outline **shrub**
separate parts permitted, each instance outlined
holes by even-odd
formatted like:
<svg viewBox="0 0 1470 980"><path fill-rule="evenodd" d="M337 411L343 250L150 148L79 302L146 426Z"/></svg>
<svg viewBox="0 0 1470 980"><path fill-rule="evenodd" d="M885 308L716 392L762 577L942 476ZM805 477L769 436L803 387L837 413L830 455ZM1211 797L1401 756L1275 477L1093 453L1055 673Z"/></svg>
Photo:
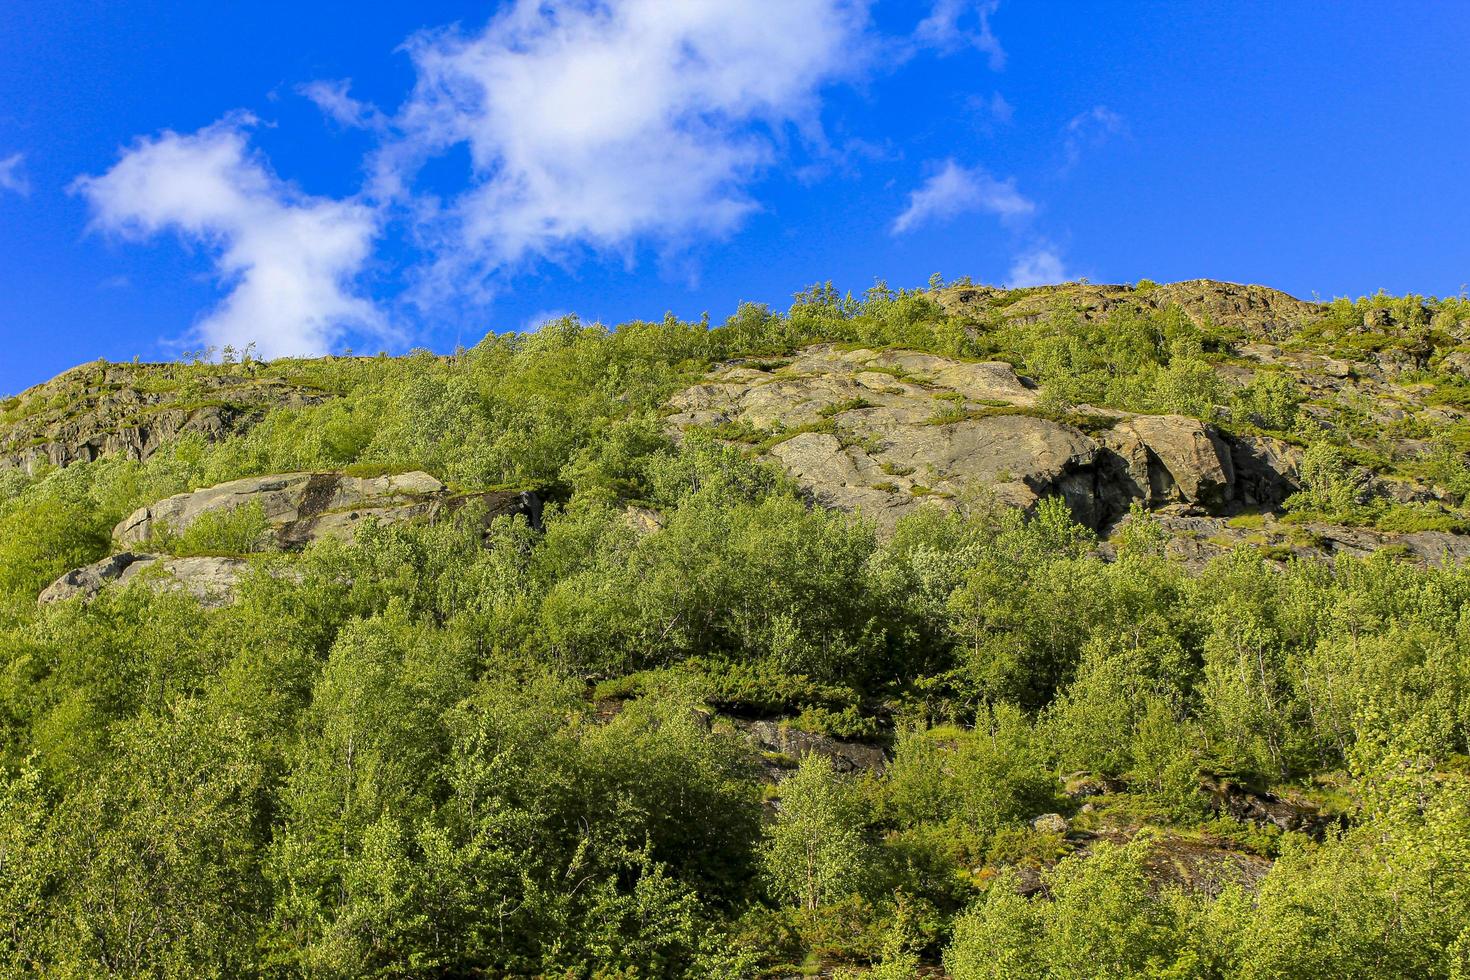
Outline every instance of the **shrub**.
<svg viewBox="0 0 1470 980"><path fill-rule="evenodd" d="M243 505L202 513L181 533L175 534L165 530L157 536L155 546L164 551L179 556L216 555L240 555L262 550L268 543L271 526L259 501L251 501Z"/></svg>
<svg viewBox="0 0 1470 980"><path fill-rule="evenodd" d="M1277 372L1259 372L1249 383L1234 393L1235 410L1247 421L1266 429L1290 431L1296 422L1298 408L1306 397L1301 388L1288 374Z"/></svg>

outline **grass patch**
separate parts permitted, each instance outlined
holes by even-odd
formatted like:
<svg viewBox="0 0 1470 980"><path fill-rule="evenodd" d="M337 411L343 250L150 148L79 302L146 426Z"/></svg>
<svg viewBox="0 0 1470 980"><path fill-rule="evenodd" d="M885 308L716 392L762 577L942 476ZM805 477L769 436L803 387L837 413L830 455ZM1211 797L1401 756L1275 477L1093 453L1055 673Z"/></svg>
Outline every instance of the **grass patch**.
<svg viewBox="0 0 1470 980"><path fill-rule="evenodd" d="M860 434L853 430L839 428L837 434L841 448L858 447L869 455L875 455L883 450L884 446L872 434Z"/></svg>
<svg viewBox="0 0 1470 980"><path fill-rule="evenodd" d="M594 702L631 700L644 693L644 688L650 672L640 671L596 683L590 693L590 699Z"/></svg>
<svg viewBox="0 0 1470 980"><path fill-rule="evenodd" d="M1396 504L1391 506L1373 522L1378 530L1395 533L1411 533L1427 531L1436 531L1454 533L1467 533L1470 529L1470 522L1454 514L1413 505Z"/></svg>
<svg viewBox="0 0 1470 980"><path fill-rule="evenodd" d="M848 411L874 407L872 403L861 397L857 397L825 406L818 413L824 418L831 418Z"/></svg>
<svg viewBox="0 0 1470 980"><path fill-rule="evenodd" d="M921 384L925 383L903 369L886 365L866 364L861 366L859 373L874 373L886 375L908 384Z"/></svg>
<svg viewBox="0 0 1470 980"><path fill-rule="evenodd" d="M926 420L926 424L935 425L955 424L969 420L976 417L975 413L967 411L962 403L948 403L938 408L932 416Z"/></svg>
<svg viewBox="0 0 1470 980"><path fill-rule="evenodd" d="M771 433L758 428L743 420L735 419L701 427L702 431L711 437L722 441L753 445L758 444L770 437Z"/></svg>

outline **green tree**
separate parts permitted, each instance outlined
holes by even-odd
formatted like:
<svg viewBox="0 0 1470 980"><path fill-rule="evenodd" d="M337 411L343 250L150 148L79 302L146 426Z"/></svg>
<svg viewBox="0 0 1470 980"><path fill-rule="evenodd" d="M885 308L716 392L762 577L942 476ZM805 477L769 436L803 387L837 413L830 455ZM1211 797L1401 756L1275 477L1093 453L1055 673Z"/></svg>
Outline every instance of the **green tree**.
<svg viewBox="0 0 1470 980"><path fill-rule="evenodd" d="M50 810L39 770L28 766L14 773L0 772L0 924L0 964L18 976L40 971L44 962L50 906L48 901L61 866L55 831L49 824Z"/></svg>
<svg viewBox="0 0 1470 980"><path fill-rule="evenodd" d="M1155 894L1145 873L1144 863L1150 840L1142 837L1122 847L1102 843L1089 858L1065 860L1046 876L1050 900L1030 901L1017 895L1010 876L999 878L980 902L956 923L953 942L944 954L945 965L957 980L1032 978L1127 978L1189 976L1189 971L1178 969L1184 944L1177 904L1170 896Z"/></svg>
<svg viewBox="0 0 1470 980"><path fill-rule="evenodd" d="M834 771L830 762L814 752L802 758L797 770L781 784L781 801L777 822L769 829L764 861L773 891L779 898L807 910L815 910L851 894L861 892L873 869L875 855L865 833L865 810L857 788Z"/></svg>

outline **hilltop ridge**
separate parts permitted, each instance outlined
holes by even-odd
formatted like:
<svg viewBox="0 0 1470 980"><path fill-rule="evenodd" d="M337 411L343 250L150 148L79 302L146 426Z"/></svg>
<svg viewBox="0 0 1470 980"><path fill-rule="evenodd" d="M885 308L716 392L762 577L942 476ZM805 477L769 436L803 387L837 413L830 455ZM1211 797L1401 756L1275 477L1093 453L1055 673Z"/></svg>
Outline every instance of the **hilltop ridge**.
<svg viewBox="0 0 1470 980"><path fill-rule="evenodd" d="M636 395L676 439L692 428L772 460L797 479L818 503L862 513L887 527L922 503L947 507L976 490L1023 507L1059 493L1082 524L1107 533L1138 504L1168 523L1177 550L1197 560L1245 542L1284 555L1397 548L1425 560L1462 552L1465 449L1470 446L1470 303L1414 297L1307 302L1263 286L1197 280L1168 284L1066 284L1011 290L961 281L898 294L879 285L860 302L814 286L784 318L747 306L706 341L708 374L694 351L670 366L694 383L680 390L671 374ZM328 444L327 465L392 467L401 447L362 418L344 426L342 414L378 378L455 372L457 359L335 358L180 364L84 364L0 404L0 464L34 472L105 457L144 461L187 436L218 444L243 436L273 413ZM512 465L488 482L564 486L563 472L517 473ZM1303 465L1322 505L1336 492L1335 505L1305 507ZM221 478L267 473L258 462L219 472ZM1337 472L1330 477L1305 458L1312 444ZM508 349L537 346L542 338L513 336L497 342ZM427 467L443 480L462 477L453 463ZM571 335L591 329L569 320L548 329ZM654 324L632 324L618 332L657 333ZM1279 521L1292 497L1295 525Z"/></svg>

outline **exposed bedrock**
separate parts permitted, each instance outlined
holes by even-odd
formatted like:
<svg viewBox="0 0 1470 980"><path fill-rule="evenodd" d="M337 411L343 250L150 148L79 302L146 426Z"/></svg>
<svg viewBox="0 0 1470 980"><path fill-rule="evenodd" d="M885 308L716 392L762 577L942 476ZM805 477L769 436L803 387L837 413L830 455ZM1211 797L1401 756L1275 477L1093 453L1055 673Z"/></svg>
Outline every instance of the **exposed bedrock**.
<svg viewBox="0 0 1470 980"><path fill-rule="evenodd" d="M760 444L823 505L865 513L886 529L923 504L952 507L968 493L981 489L1006 503L1028 508L1043 496L1062 495L1078 519L1096 530L1111 527L1136 501L1153 510L1205 514L1274 506L1296 489L1299 449L1267 437L1233 438L1196 419L1172 415L1152 416L1083 408L1064 420L1039 410L1035 390L1005 362L974 363L903 351L846 350L822 344L778 365L743 363L726 366L673 398L669 425L678 436L698 426Z"/></svg>
<svg viewBox="0 0 1470 980"><path fill-rule="evenodd" d="M249 566L245 559L215 556L173 557L142 553L122 552L65 574L41 593L37 602L43 605L78 597L88 601L110 584L125 585L141 580L157 591L178 591L190 595L208 609L233 602L236 584Z"/></svg>
<svg viewBox="0 0 1470 980"><path fill-rule="evenodd" d="M322 538L348 539L370 518L386 524L435 519L471 506L482 506L485 521L504 515L523 515L535 528L540 526L542 503L535 492L513 490L455 493L425 472L357 478L336 472L290 473L246 478L165 498L130 515L114 528L114 542L124 550L87 566L69 571L41 593L39 603L48 604L80 596L86 602L110 584L124 585L140 579L156 590L187 592L209 607L233 602L237 582L249 566L247 559L233 555L173 556L165 553L176 539L207 517L226 518L245 509L252 523L259 525L259 537L241 550L256 551L295 550Z"/></svg>
<svg viewBox="0 0 1470 980"><path fill-rule="evenodd" d="M330 397L321 391L278 378L258 375L250 366L221 367L216 374L190 373L187 367L165 364L112 364L102 361L81 365L0 404L0 467L17 467L33 473L43 466L64 466L114 455L143 460L181 436L194 434L212 443L245 431L273 407L303 407L319 403Z"/></svg>
<svg viewBox="0 0 1470 980"><path fill-rule="evenodd" d="M475 501L487 504L487 517L524 512L534 525L539 523L540 501L532 492L494 491L475 493L451 493L439 480L419 470L395 475L357 477L331 472L277 474L246 478L169 497L134 512L117 525L112 536L120 546L136 545L161 536L184 533L203 517L257 507L267 527L262 546L293 549L324 537L349 538L365 519L372 518L387 524L432 517L461 508Z"/></svg>

